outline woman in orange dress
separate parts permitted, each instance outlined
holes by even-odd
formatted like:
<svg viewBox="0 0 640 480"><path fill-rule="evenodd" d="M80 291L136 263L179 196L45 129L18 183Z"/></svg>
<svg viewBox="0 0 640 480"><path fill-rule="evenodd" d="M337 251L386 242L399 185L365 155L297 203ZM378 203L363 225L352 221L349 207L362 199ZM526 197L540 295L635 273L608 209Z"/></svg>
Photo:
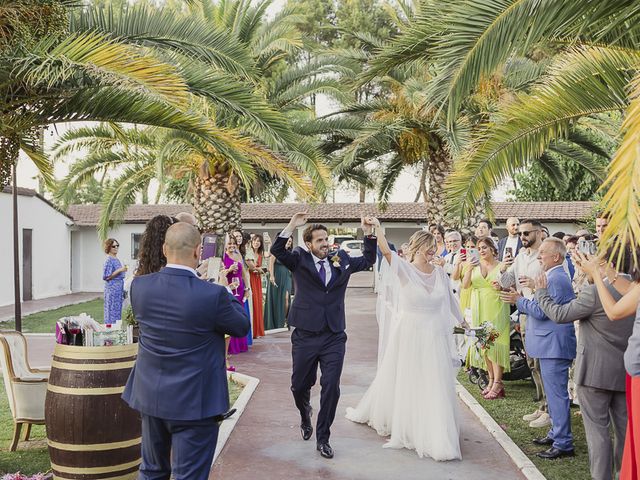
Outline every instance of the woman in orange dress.
<svg viewBox="0 0 640 480"><path fill-rule="evenodd" d="M265 335L263 311L262 276L267 270L263 268L264 246L263 238L259 235L255 235L251 240L250 247L247 252L245 260L249 269L253 311L253 337L254 339Z"/></svg>

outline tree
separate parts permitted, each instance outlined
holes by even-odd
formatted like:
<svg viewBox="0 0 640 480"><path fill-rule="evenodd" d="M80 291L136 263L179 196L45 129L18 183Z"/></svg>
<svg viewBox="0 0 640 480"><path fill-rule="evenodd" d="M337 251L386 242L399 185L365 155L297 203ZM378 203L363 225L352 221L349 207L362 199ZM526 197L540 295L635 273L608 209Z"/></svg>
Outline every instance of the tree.
<svg viewBox="0 0 640 480"><path fill-rule="evenodd" d="M640 153L636 147L640 138L640 52L638 48L640 5L630 0L604 0L597 2L566 2L559 0L538 1L532 0L486 2L479 0L458 1L446 0L433 9L432 14L417 20L412 28L383 60L385 67L412 60L429 58L437 72L427 104L445 110L450 125L455 122L467 97L514 55L525 53L534 45L555 45L561 52L554 59L543 79L526 94L518 95L510 102L503 104L457 161L455 171L449 183L450 206L460 215L472 208L476 200L531 160L541 157L551 142L565 140L578 120L598 114L626 112L622 128L622 142L610 165L608 177L603 183L605 211L610 215L610 225L600 243L606 249L613 241L618 252L627 244L640 245Z"/></svg>
<svg viewBox="0 0 640 480"><path fill-rule="evenodd" d="M230 96L226 104L211 98L203 108L236 150L236 158L187 132L149 132L154 139L151 149L140 158L134 158L126 149L127 142L137 142L125 136L119 144L108 143L110 151L87 157L67 179L65 195L87 178L86 172L94 172L109 167L114 160L128 166L123 176L117 178L105 196L100 227L104 235L112 218L120 218L137 193L145 190L154 177L158 180L162 190L166 178L187 179L192 188L190 196L202 228L220 233L240 226L240 203L244 191L259 194L282 192L286 185L291 186L304 198L322 198L326 190L328 170L313 140L305 136L301 129L307 119L313 116L306 99L318 92L342 97L343 89L335 78L323 74L337 68L343 68L330 57L316 59L311 64L290 66L286 60L294 56L301 43L293 21L298 17L286 11L281 12L272 20L266 20L265 11L270 2L264 1L253 5L243 0L216 3L203 2L197 10L184 14L175 11L174 20L185 27L192 22L203 22L237 42L241 47L240 55L251 58L254 66L243 74L254 87L251 96L235 96L233 89L223 91ZM119 21L117 16L85 20L85 24L120 32L126 26L132 39L137 32L160 31L161 23L169 24L162 28L166 37L171 25L154 10L144 16L135 12L124 12L125 19ZM248 108L249 101L272 121L278 120L287 126L275 132L255 123L257 119ZM94 145L98 131L86 138L69 138L63 149L76 148L84 144ZM247 102L241 112L229 109L228 101ZM148 21L149 16L158 17L156 21Z"/></svg>

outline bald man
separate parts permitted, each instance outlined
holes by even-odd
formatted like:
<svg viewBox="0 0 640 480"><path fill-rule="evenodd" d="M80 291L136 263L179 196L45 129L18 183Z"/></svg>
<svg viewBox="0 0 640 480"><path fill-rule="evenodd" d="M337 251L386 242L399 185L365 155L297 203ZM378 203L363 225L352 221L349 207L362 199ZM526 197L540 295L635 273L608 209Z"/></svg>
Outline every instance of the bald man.
<svg viewBox="0 0 640 480"><path fill-rule="evenodd" d="M174 218L179 222L182 222L187 223L193 226L197 226L197 221L196 217L192 214L188 212L178 212L180 213L176 214Z"/></svg>
<svg viewBox="0 0 640 480"><path fill-rule="evenodd" d="M243 338L249 331L250 323L242 305L222 286L205 282L198 278L195 271L201 251L200 234L194 226L180 221L168 228L163 249L168 264L159 272L137 277L132 282L130 292L133 311L140 328L138 356L122 397L131 407L142 414L142 460L138 478L145 480L169 479L171 475L177 480L204 480L208 478L217 440L219 423L229 407L225 362L225 334Z"/></svg>

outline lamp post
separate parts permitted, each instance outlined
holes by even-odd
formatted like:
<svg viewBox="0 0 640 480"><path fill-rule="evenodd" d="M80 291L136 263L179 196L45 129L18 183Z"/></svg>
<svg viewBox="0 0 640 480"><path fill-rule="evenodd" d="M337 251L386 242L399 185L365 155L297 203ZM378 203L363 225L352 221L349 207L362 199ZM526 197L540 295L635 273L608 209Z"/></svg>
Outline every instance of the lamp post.
<svg viewBox="0 0 640 480"><path fill-rule="evenodd" d="M17 167L17 166L17 158L12 165L12 189L13 211L13 242L14 264L14 305L15 329L20 332L22 331L21 304L20 271L19 260L18 209Z"/></svg>

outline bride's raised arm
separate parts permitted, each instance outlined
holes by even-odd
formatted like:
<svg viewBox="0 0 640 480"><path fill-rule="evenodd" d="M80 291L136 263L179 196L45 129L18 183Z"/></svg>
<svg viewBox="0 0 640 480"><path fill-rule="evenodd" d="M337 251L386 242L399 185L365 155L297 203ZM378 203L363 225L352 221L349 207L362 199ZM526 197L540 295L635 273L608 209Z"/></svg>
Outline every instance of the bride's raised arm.
<svg viewBox="0 0 640 480"><path fill-rule="evenodd" d="M378 219L374 217L367 217L367 223L374 226L377 239L377 243L381 253L389 264L391 264L392 251L389 245L382 228Z"/></svg>

